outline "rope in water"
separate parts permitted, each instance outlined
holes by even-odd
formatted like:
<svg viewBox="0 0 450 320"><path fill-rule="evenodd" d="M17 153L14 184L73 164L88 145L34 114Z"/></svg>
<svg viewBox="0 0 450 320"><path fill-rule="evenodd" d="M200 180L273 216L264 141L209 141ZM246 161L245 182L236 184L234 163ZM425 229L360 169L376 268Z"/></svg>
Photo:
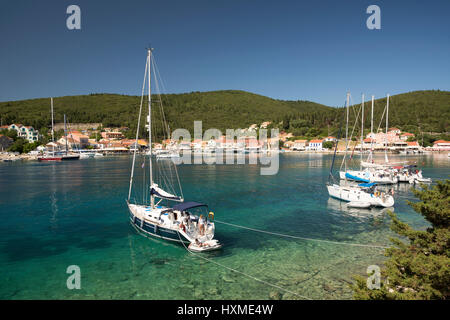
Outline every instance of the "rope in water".
<svg viewBox="0 0 450 320"><path fill-rule="evenodd" d="M179 232L177 232L179 238L185 249L190 253L195 256L222 267L234 272L237 273L264 284L278 289L297 296L304 299L309 300L313 300L307 297L306 297L294 292L279 286L260 279L253 276L232 268L219 263L203 256L195 253L190 250L189 249L181 239Z"/></svg>
<svg viewBox="0 0 450 320"><path fill-rule="evenodd" d="M308 241L312 241L328 243L340 245L356 246L363 247L367 247L381 249L386 249L390 247L376 245L362 244L341 242L328 240L318 239L309 238L283 234L279 233L262 230L257 229L238 225L230 223L217 220L213 221L216 222L227 225L239 228L250 230L256 232L264 233L278 236L283 237L291 238Z"/></svg>

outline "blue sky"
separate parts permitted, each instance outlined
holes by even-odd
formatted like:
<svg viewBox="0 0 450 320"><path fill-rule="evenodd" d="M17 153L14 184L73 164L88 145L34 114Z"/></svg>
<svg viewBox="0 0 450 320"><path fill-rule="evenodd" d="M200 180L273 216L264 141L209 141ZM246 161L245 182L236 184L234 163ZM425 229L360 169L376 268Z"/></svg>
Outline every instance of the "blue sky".
<svg viewBox="0 0 450 320"><path fill-rule="evenodd" d="M347 90L351 91L354 102L359 102L361 93L383 97L387 93L393 94L424 89L450 90L450 1L366 1L362 0L326 1L185 0L181 1L102 1L98 0L12 1L0 0L0 101L103 92L140 95L147 47L150 42L155 49L155 57L168 93L233 89L245 90L278 99L309 100L334 106L343 104ZM81 7L81 30L70 31L66 27L66 7L75 3ZM381 30L369 30L366 26L366 7L376 3L381 9Z"/></svg>

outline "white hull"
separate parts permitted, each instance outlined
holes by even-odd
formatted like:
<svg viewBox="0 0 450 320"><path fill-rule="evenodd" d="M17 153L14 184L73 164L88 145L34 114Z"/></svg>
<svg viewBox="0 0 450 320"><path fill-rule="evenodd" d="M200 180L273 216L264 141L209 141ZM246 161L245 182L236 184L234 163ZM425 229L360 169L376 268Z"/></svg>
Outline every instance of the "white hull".
<svg viewBox="0 0 450 320"><path fill-rule="evenodd" d="M394 206L394 201L393 196L381 193L379 196L366 192L362 189L357 187L345 187L334 184L327 186L328 192L330 196L344 201L351 202L363 202L370 203L371 206L390 207Z"/></svg>

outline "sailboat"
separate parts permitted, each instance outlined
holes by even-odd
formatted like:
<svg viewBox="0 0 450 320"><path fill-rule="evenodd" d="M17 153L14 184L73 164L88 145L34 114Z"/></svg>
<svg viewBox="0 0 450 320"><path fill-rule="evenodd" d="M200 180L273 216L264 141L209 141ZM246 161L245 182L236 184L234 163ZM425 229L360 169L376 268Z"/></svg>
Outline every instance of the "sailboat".
<svg viewBox="0 0 450 320"><path fill-rule="evenodd" d="M338 142L336 142L334 154L329 175L329 180L327 186L327 190L330 196L337 199L348 202L353 207L366 208L374 206L377 207L392 207L394 204L394 197L388 193L380 192L376 189L377 185L376 183L368 183L366 182L353 186L347 182L347 179L340 181L340 185L334 182L333 172L333 168L335 160ZM345 164L345 169L347 169L346 159L348 146L348 126L349 104L349 93L347 93L346 110L347 117L346 126L346 146L345 153L341 167ZM340 132L339 134L338 140L340 137Z"/></svg>
<svg viewBox="0 0 450 320"><path fill-rule="evenodd" d="M170 172L175 173L178 182L181 196L167 191L175 189L169 186L170 180L166 177L160 177L159 184L155 181L153 172L152 155L152 130L151 75L152 65L155 70L154 59L152 55L153 49L148 48L147 55L136 136L136 146L138 140L145 88L147 79L148 87L148 103L147 130L149 134L149 153L144 155L144 161L148 157L149 169L148 181L143 182L145 187L142 201L132 200L133 179L135 170L136 153L134 149L128 196L126 201L129 211L130 223L142 234L171 241L189 244L189 250L199 252L209 251L219 249L222 245L214 237L215 228L214 219L214 212L209 212L207 204L192 201L184 202L181 185L175 164L171 161L156 163L158 167L156 173L164 175L163 165L174 165ZM153 72L155 81L157 81L156 73ZM168 187L165 191L163 187L164 183ZM145 161L141 167L145 170ZM163 205L163 201L167 202L167 205Z"/></svg>
<svg viewBox="0 0 450 320"><path fill-rule="evenodd" d="M390 184L394 184L398 182L398 178L396 174L391 170L387 167L373 165L372 155L372 149L370 152L368 157L372 162L363 162L362 157L363 151L362 153L364 130L364 93L362 96L362 103L361 107L362 111L361 121L360 154L361 152L360 170L347 170L345 165L346 171L340 171L340 179L352 180L365 183ZM372 111L371 130L373 130L373 110L374 98L372 95ZM388 113L389 107L389 94L387 99L387 106L386 110ZM387 163L388 163L386 150L385 153L385 158ZM388 126L388 122L386 120L386 127ZM386 149L387 147L387 140L386 142ZM387 128L386 133L387 135Z"/></svg>
<svg viewBox="0 0 450 320"><path fill-rule="evenodd" d="M47 152L41 156L38 156L38 161L60 161L62 160L62 156L60 155L56 155L55 152L54 147L55 149L54 134L54 126L53 107L53 98L51 98L51 121L52 127L51 132L52 138L53 148L51 153Z"/></svg>

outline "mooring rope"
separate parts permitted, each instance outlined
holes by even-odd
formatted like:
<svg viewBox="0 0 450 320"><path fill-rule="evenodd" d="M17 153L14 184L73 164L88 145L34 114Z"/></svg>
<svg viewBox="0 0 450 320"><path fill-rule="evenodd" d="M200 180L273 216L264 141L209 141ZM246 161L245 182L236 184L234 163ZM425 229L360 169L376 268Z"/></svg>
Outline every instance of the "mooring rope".
<svg viewBox="0 0 450 320"><path fill-rule="evenodd" d="M328 243L340 245L356 246L361 247L367 247L381 249L388 249L389 247L377 245L362 244L356 243L351 243L334 241L328 240L309 238L290 235L267 231L248 227L238 225L230 223L217 220L213 221L216 222L227 225L239 228L250 230L256 232L264 233L278 236L283 237L291 238L308 241L312 241Z"/></svg>
<svg viewBox="0 0 450 320"><path fill-rule="evenodd" d="M234 272L242 275L259 282L286 292L297 296L306 300L313 300L307 297L306 297L294 292L279 286L260 279L248 274L230 267L229 267L217 262L191 251L185 244L181 239L179 232L177 232L179 238L185 249L190 253L195 256L222 267Z"/></svg>

